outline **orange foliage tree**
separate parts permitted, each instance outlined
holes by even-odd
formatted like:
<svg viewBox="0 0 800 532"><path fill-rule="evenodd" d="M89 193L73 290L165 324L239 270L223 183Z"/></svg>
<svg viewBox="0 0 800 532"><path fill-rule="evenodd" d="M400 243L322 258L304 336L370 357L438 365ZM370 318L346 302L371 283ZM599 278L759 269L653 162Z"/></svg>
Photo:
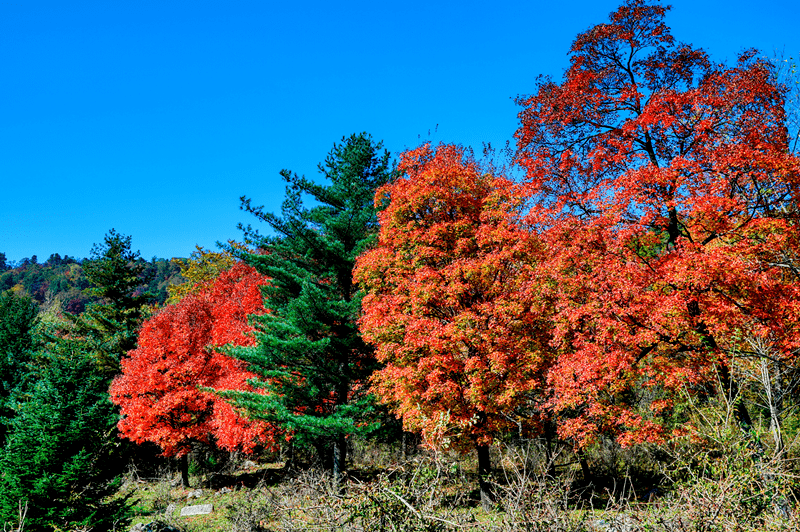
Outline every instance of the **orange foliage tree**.
<svg viewBox="0 0 800 532"><path fill-rule="evenodd" d="M407 430L420 431L429 442L440 444L445 440L463 450L477 445L481 473L489 470L489 445L496 436L518 425L528 429L538 421L520 409L530 405L531 393L542 388L545 359L540 341L545 337L536 304L536 286L530 264L541 252L517 220L520 203L514 200L513 183L504 177L484 173L470 155L457 146L445 145L434 148L426 145L401 155L400 171L405 175L378 190L376 197L380 227L378 244L356 261L355 280L366 290L360 327L365 340L375 345L377 358L384 366L372 376L373 391L401 417Z"/></svg>
<svg viewBox="0 0 800 532"><path fill-rule="evenodd" d="M798 331L797 206L799 165L787 148L783 88L775 82L771 65L749 50L732 67L712 64L704 51L675 41L663 19L668 8L640 0L628 0L603 23L578 36L571 48L571 64L560 84L543 78L535 94L519 98L518 161L526 171L527 193L533 206L526 220L548 248L547 258L538 265L540 274L553 280L542 295L555 302L553 349L558 350L558 363L548 375L561 435L585 444L599 433L616 435L622 443L662 439L670 434L668 419L677 389L703 392L720 377L726 386L736 387L732 356L747 351L747 337L765 339L779 358L793 358L800 346ZM748 423L747 409L739 408L740 420Z"/></svg>
<svg viewBox="0 0 800 532"><path fill-rule="evenodd" d="M139 443L148 441L157 444L167 456L185 456L192 442L205 442L229 450L252 451L257 444L273 445L277 434L268 423L244 419L225 401L200 387L224 390L250 390L247 380L254 376L245 369L246 364L220 353L217 347L228 345L254 345L247 315L264 313L260 287L267 281L251 267L237 261L229 270L221 272L214 282L200 291L186 295L176 303L166 306L144 323L140 333L138 347L122 360L122 372L113 382L110 389L112 401L120 406L122 417L119 426L121 435Z"/></svg>

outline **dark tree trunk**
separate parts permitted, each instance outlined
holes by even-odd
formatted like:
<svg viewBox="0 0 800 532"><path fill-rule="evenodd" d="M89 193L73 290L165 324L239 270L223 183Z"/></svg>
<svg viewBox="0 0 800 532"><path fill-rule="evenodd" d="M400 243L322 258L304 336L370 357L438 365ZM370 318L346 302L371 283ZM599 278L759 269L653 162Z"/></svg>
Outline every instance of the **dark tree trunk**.
<svg viewBox="0 0 800 532"><path fill-rule="evenodd" d="M332 456L331 449L329 445L329 440L321 440L314 444L317 454L317 458L322 469L326 471L331 471L333 466L332 461Z"/></svg>
<svg viewBox="0 0 800 532"><path fill-rule="evenodd" d="M545 423L544 432L545 456L546 462L547 477L555 478L556 474L556 464L555 464L558 448L558 442L555 429L555 424L549 421Z"/></svg>
<svg viewBox="0 0 800 532"><path fill-rule="evenodd" d="M403 431L401 436L402 458L404 462L410 459L410 457L416 454L417 446L417 441L416 436L413 432Z"/></svg>
<svg viewBox="0 0 800 532"><path fill-rule="evenodd" d="M581 469L584 478L584 482L587 484L591 483L593 479L585 454L582 450L578 449L577 448L576 453L578 456Z"/></svg>
<svg viewBox="0 0 800 532"><path fill-rule="evenodd" d="M480 496L482 508L486 511L491 511L494 505L494 494L489 481L489 477L491 470L490 447L487 445L477 445L478 463L478 473Z"/></svg>
<svg viewBox="0 0 800 532"><path fill-rule="evenodd" d="M181 476L181 485L184 487L190 487L189 478L189 465L188 454L185 454L179 457L179 468Z"/></svg>
<svg viewBox="0 0 800 532"><path fill-rule="evenodd" d="M332 469L334 483L337 490L343 492L343 485L342 481L346 467L347 451L347 442L344 433L339 433L334 437L333 446ZM338 384L336 398L336 410L347 404L350 387L350 382L347 376L349 365L349 357L346 351L339 365L341 380ZM348 288L345 299L349 301L350 297Z"/></svg>
<svg viewBox="0 0 800 532"><path fill-rule="evenodd" d="M343 491L343 485L342 481L346 465L347 451L347 444L344 434L338 436L334 439L333 454L333 467L332 469L334 482L338 491Z"/></svg>
<svg viewBox="0 0 800 532"><path fill-rule="evenodd" d="M284 470L286 471L293 470L296 466L295 459L294 444L293 440L290 440L285 448L281 445L280 451L281 455L281 459L285 459Z"/></svg>

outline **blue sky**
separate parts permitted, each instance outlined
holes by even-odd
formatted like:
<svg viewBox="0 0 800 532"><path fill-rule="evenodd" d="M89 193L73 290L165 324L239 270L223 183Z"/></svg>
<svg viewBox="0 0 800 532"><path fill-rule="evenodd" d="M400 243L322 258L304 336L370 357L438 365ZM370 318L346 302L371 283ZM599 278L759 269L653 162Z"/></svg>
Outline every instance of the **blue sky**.
<svg viewBox="0 0 800 532"><path fill-rule="evenodd" d="M133 245L145 258L187 256L197 244L213 248L216 241L239 238L236 223L254 221L238 208L241 194L277 212L284 192L278 172L284 167L315 178L317 165L338 139L353 132L368 131L394 154L428 139L479 146L486 140L498 146L511 139L517 123L514 96L533 92L538 74L560 77L568 62L567 51L576 34L604 21L618 3L582 0L560 3L539 1L367 2L218 2L173 0L125 2L0 0L0 249L12 261L36 255L43 261L52 252L84 258L110 228L133 237ZM677 39L706 49L714 61L731 61L744 48L757 47L770 56L777 50L796 57L800 51L800 4L795 0L732 1L676 0L666 19Z"/></svg>

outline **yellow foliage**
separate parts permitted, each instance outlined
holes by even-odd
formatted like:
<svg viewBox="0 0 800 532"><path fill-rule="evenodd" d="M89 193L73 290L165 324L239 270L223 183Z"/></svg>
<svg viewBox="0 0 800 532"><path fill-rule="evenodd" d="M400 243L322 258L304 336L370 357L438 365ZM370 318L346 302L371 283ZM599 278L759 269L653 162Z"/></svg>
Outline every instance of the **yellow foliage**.
<svg viewBox="0 0 800 532"><path fill-rule="evenodd" d="M236 260L229 252L213 252L205 249L198 245L188 259L172 259L172 261L179 266L181 274L186 280L184 283L168 286L167 291L169 295L166 304L172 304L176 303L189 294L195 293L211 286L216 278L223 272L231 268Z"/></svg>

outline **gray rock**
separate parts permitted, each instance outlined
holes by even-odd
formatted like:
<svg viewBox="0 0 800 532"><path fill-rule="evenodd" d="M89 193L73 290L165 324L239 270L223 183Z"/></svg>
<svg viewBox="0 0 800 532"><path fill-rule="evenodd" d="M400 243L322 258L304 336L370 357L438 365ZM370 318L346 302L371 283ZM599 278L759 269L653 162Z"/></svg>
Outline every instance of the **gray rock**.
<svg viewBox="0 0 800 532"><path fill-rule="evenodd" d="M199 498L203 495L203 491L200 489L195 489L197 490L190 491L187 495L187 499L198 498Z"/></svg>
<svg viewBox="0 0 800 532"><path fill-rule="evenodd" d="M209 514L213 512L213 504L205 504L199 505L187 506L181 509L180 515L183 517L185 516L200 515Z"/></svg>
<svg viewBox="0 0 800 532"><path fill-rule="evenodd" d="M181 530L165 523L158 521L154 521L146 524L141 523L131 527L130 532L182 532Z"/></svg>
<svg viewBox="0 0 800 532"><path fill-rule="evenodd" d="M612 517L609 522L605 519L598 519L591 521L588 523L593 531L600 532L632 532L637 529L636 524L630 517L623 515L616 517Z"/></svg>

